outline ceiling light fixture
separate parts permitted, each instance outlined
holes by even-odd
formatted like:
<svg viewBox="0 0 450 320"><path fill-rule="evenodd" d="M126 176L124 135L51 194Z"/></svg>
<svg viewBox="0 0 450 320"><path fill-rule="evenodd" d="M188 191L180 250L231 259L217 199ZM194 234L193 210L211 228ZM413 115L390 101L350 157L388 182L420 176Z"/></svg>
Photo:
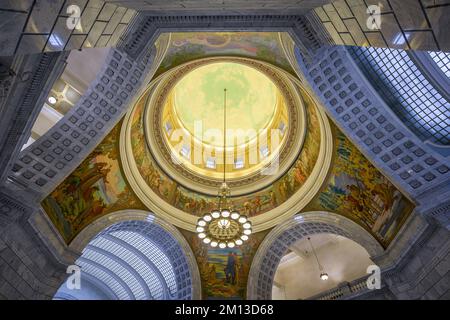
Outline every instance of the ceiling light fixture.
<svg viewBox="0 0 450 320"><path fill-rule="evenodd" d="M311 241L310 237L307 238L309 242L312 249L312 251L316 259L320 272L320 279L324 281L328 280L329 277L327 273L323 271L323 268L319 261L319 260L312 244Z"/></svg>
<svg viewBox="0 0 450 320"><path fill-rule="evenodd" d="M324 281L328 280L328 274L324 272L320 274L320 279Z"/></svg>
<svg viewBox="0 0 450 320"><path fill-rule="evenodd" d="M56 104L57 100L54 96L49 96L48 98L48 102L53 105Z"/></svg>
<svg viewBox="0 0 450 320"><path fill-rule="evenodd" d="M224 89L224 113L223 136L223 181L218 192L218 208L198 219L196 230L200 239L206 244L208 244L212 247L218 247L222 249L227 248L231 248L242 245L247 240L252 232L252 225L248 218L232 208L231 204L227 199L230 195L230 189L226 182L226 99L227 89Z"/></svg>

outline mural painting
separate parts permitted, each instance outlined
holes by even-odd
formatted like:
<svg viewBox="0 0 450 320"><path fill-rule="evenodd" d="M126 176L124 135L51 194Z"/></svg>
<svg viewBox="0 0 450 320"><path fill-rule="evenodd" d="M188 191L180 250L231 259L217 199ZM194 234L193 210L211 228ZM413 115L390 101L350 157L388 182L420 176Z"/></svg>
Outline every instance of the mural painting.
<svg viewBox="0 0 450 320"><path fill-rule="evenodd" d="M336 156L330 179L324 190L318 196L305 210L328 210L345 216L360 224L372 234L384 247L388 246L412 211L414 206L390 181L377 170L339 130L335 129L335 152Z"/></svg>
<svg viewBox="0 0 450 320"><path fill-rule="evenodd" d="M168 51L159 68L157 75L161 74L169 69L191 60L213 56L237 56L254 58L271 63L288 71L294 73L280 45L278 33L270 32L193 32L189 33L171 33L171 42Z"/></svg>
<svg viewBox="0 0 450 320"><path fill-rule="evenodd" d="M42 201L41 205L57 228L64 239L68 243L86 226L99 217L105 214L119 210L128 209L146 209L132 191L123 177L120 167L118 140L121 125L120 122L68 178L61 183L50 195Z"/></svg>
<svg viewBox="0 0 450 320"><path fill-rule="evenodd" d="M202 284L202 293L203 299L246 299L246 294L247 282L252 260L260 244L269 231L265 231L253 234L245 244L237 248L228 248L224 249L216 248L212 248L203 244L196 234L185 231L182 231L185 236L188 240L198 263Z"/></svg>

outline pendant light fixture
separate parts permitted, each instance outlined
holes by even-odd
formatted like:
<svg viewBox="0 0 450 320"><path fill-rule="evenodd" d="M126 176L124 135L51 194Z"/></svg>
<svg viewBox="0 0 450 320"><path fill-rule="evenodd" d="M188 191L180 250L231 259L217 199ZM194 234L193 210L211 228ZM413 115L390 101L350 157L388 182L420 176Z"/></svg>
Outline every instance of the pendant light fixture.
<svg viewBox="0 0 450 320"><path fill-rule="evenodd" d="M248 240L249 236L252 232L252 224L245 215L241 215L238 211L232 209L232 204L227 200L230 196L230 189L226 182L226 107L227 89L224 89L224 111L223 134L223 180L218 192L218 207L210 213L208 213L198 220L196 229L198 236L205 244L208 244L212 247L227 248L232 248L243 244L243 242Z"/></svg>
<svg viewBox="0 0 450 320"><path fill-rule="evenodd" d="M312 249L312 251L315 257L319 268L320 274L319 276L321 280L325 281L328 280L329 277L327 273L325 272L324 271L322 265L320 263L318 258L311 241L310 237L307 238L309 242Z"/></svg>

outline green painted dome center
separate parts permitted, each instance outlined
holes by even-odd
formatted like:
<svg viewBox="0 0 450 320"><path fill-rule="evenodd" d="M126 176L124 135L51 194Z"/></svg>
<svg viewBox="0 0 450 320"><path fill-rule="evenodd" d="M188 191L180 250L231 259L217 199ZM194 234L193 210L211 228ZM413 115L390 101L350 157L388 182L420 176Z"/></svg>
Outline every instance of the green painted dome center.
<svg viewBox="0 0 450 320"><path fill-rule="evenodd" d="M194 126L201 124L203 135L207 137L209 129L223 132L224 87L227 89L227 129L248 131L253 129L256 133L268 126L276 110L277 89L274 83L263 73L251 67L239 63L219 62L197 68L182 78L174 88L174 102L177 115L183 126L192 134L200 131L194 131ZM204 138L203 141L216 146L223 146L223 141L216 141L212 139ZM233 145L234 139L229 135L228 146Z"/></svg>

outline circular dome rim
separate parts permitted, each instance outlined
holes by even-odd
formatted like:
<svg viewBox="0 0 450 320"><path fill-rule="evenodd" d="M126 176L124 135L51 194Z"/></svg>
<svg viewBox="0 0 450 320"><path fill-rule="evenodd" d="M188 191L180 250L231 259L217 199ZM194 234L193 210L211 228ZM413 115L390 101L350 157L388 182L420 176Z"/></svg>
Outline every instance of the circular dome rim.
<svg viewBox="0 0 450 320"><path fill-rule="evenodd" d="M219 56L193 60L169 70L158 78L162 77L169 81L168 77L174 72L186 67L192 67L192 71L198 66L223 61L228 61L248 64L252 67L265 67L273 72L279 78L273 81L282 94L289 94L293 105L286 106L287 112L292 112L289 116L288 132L284 136L278 154L285 158L279 159L279 167L277 175L261 175L259 169L277 158L270 157L258 164L259 168L250 174L234 178L227 172L227 182L232 190L234 196L241 196L262 190L287 172L301 152L307 129L305 106L301 96L296 92L290 75L284 70L269 63L249 58L226 56ZM144 113L145 138L157 163L166 174L186 188L204 195L216 195L223 176L215 178L199 174L188 167L175 166L171 161L169 145L165 145L165 151L159 147L166 141L160 125L161 110L165 109L163 104L158 104L155 99L165 100L173 87L180 79L175 79L171 87L165 82L157 82L155 94L147 101ZM275 81L283 81L283 88ZM162 99L163 93L157 89L166 91ZM270 78L270 74L265 75ZM157 119L153 118L156 114Z"/></svg>

